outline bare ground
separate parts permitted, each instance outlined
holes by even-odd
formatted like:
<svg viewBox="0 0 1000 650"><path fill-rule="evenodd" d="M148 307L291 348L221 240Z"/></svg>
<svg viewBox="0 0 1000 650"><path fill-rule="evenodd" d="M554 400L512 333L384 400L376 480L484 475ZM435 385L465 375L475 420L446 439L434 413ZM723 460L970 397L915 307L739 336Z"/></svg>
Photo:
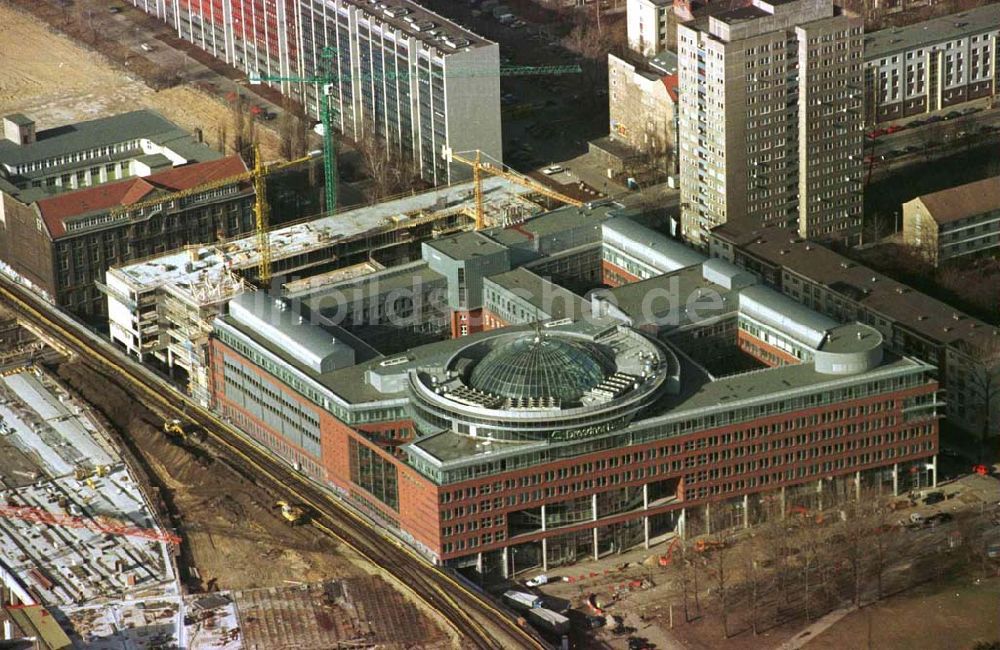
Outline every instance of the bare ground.
<svg viewBox="0 0 1000 650"><path fill-rule="evenodd" d="M0 0L0 62L0 114L21 112L35 119L40 129L146 108L153 109L188 131L200 128L207 142L215 147L221 129L226 129L230 135L234 132L231 108L221 99L190 86L177 86L157 91L124 68L51 28L35 16L16 7L5 0ZM271 129L257 125L265 158L273 158L278 156L278 136Z"/></svg>
<svg viewBox="0 0 1000 650"><path fill-rule="evenodd" d="M195 569L187 580L192 589L247 589L283 585L287 580L308 582L365 575L371 567L352 550L338 546L310 526L287 526L269 496L264 491L220 461L211 459L197 447L185 447L169 442L160 431L160 421L154 414L134 402L117 387L78 363L70 362L59 366L58 375L107 418L112 426L128 440L157 486L185 542L180 564Z"/></svg>

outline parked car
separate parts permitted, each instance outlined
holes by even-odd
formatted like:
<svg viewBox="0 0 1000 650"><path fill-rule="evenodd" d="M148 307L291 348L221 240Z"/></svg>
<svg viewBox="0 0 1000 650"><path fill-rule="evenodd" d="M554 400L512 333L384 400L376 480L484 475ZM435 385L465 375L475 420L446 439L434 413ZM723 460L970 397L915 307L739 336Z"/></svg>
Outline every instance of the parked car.
<svg viewBox="0 0 1000 650"><path fill-rule="evenodd" d="M925 520L923 525L926 527L933 528L939 525L947 523L953 520L953 516L949 513L939 513L929 517Z"/></svg>
<svg viewBox="0 0 1000 650"><path fill-rule="evenodd" d="M566 170L565 168L559 165L553 165L543 169L542 173L546 175L552 175L560 173Z"/></svg>
<svg viewBox="0 0 1000 650"><path fill-rule="evenodd" d="M924 520L924 516L920 513L915 512L910 515L909 519L910 523L917 524L921 524Z"/></svg>
<svg viewBox="0 0 1000 650"><path fill-rule="evenodd" d="M952 111L950 112L944 116L944 120L948 120L963 116L961 115L963 114L959 111Z"/></svg>
<svg viewBox="0 0 1000 650"><path fill-rule="evenodd" d="M972 107L964 109L962 112L963 115L969 115L977 113L981 111L982 109L978 107Z"/></svg>
<svg viewBox="0 0 1000 650"><path fill-rule="evenodd" d="M938 491L928 493L924 498L924 505L932 505L944 501L946 497L943 492Z"/></svg>
<svg viewBox="0 0 1000 650"><path fill-rule="evenodd" d="M906 126L893 124L886 128L886 134L892 134L904 130Z"/></svg>
<svg viewBox="0 0 1000 650"><path fill-rule="evenodd" d="M547 584L549 581L549 577L544 574L540 574L526 581L526 586L531 587L538 587Z"/></svg>
<svg viewBox="0 0 1000 650"><path fill-rule="evenodd" d="M936 123L942 121L943 121L944 118L938 115L935 115L928 118L927 117L926 123L930 124L932 123Z"/></svg>
<svg viewBox="0 0 1000 650"><path fill-rule="evenodd" d="M146 52L152 52L154 49L150 44L146 43L142 43L139 48Z"/></svg>

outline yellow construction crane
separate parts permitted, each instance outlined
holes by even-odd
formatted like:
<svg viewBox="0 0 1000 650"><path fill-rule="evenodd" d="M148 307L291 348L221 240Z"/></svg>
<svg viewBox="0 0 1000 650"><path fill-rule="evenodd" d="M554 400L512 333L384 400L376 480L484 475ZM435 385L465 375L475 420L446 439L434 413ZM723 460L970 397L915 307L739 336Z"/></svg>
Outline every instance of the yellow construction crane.
<svg viewBox="0 0 1000 650"><path fill-rule="evenodd" d="M269 213L266 197L266 176L279 170L306 162L318 156L321 152L315 151L294 160L274 163L268 165L264 164L258 147L254 149L255 156L254 166L249 170L236 175L213 181L184 190L138 202L113 208L108 213L111 219L151 207L161 206L182 200L187 197L205 193L221 187L252 180L255 188L255 227L259 251L260 263L258 271L261 286L266 287L270 280Z"/></svg>
<svg viewBox="0 0 1000 650"><path fill-rule="evenodd" d="M502 178L527 188L534 192L560 202L577 207L583 206L584 202L561 193L529 178L505 168L503 164L498 162L484 159L485 155L479 150L475 150L473 159L454 152L447 145L443 149L443 158L450 163L454 161L471 166L473 170L474 193L476 206L476 231L485 228L485 222L482 187L482 174L485 173Z"/></svg>
<svg viewBox="0 0 1000 650"><path fill-rule="evenodd" d="M255 161L253 172L255 195L255 203L254 208L256 232L259 258L258 269L258 284L262 290L266 290L271 278L271 261L269 239L269 206L266 200L266 171L260 151L259 145L255 145L254 149Z"/></svg>

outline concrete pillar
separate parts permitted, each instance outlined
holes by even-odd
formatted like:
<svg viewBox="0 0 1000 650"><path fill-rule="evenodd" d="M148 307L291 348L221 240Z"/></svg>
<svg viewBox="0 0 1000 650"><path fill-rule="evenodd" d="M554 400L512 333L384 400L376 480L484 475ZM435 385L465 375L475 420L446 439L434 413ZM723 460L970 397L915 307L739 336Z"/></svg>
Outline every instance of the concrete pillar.
<svg viewBox="0 0 1000 650"><path fill-rule="evenodd" d="M595 521L598 519L598 512L597 497L596 493L592 495L592 520Z"/></svg>
<svg viewBox="0 0 1000 650"><path fill-rule="evenodd" d="M893 496L898 498L899 494L898 467L898 463L894 463L893 468Z"/></svg>
<svg viewBox="0 0 1000 650"><path fill-rule="evenodd" d="M744 528L749 528L749 494L744 494L743 499L743 522Z"/></svg>
<svg viewBox="0 0 1000 650"><path fill-rule="evenodd" d="M502 575L504 579L508 579L512 576L510 574L509 549L508 545L502 548Z"/></svg>
<svg viewBox="0 0 1000 650"><path fill-rule="evenodd" d="M856 500L860 502L861 498L861 470L857 470L855 478L855 486Z"/></svg>
<svg viewBox="0 0 1000 650"><path fill-rule="evenodd" d="M594 560L599 560L598 541L598 529L596 526L593 530L593 556Z"/></svg>
<svg viewBox="0 0 1000 650"><path fill-rule="evenodd" d="M933 488L937 488L938 479L937 454L932 457L931 463L932 467L931 469L932 473L931 486Z"/></svg>
<svg viewBox="0 0 1000 650"><path fill-rule="evenodd" d="M543 532L547 530L546 517L546 507L543 503L541 506L541 529Z"/></svg>
<svg viewBox="0 0 1000 650"><path fill-rule="evenodd" d="M547 572L548 568L547 559L547 538L543 538L541 542L542 548L542 568L543 572Z"/></svg>
<svg viewBox="0 0 1000 650"><path fill-rule="evenodd" d="M780 514L781 520L785 520L787 511L786 502L786 490L785 486L781 486L780 491L780 508L781 512Z"/></svg>
<svg viewBox="0 0 1000 650"><path fill-rule="evenodd" d="M676 528L679 535L682 540L686 540L686 508L682 507L680 513L677 523Z"/></svg>
<svg viewBox="0 0 1000 650"><path fill-rule="evenodd" d="M817 491L818 497L817 510L822 512L823 508L823 479L819 479L817 483Z"/></svg>
<svg viewBox="0 0 1000 650"><path fill-rule="evenodd" d="M482 576L484 567L483 560L483 553L479 552L477 555L476 565L477 571Z"/></svg>
<svg viewBox="0 0 1000 650"><path fill-rule="evenodd" d="M650 528L649 519L648 515L643 517L644 535L644 548L648 549L650 545L649 538L650 540ZM643 484L643 509L648 511L649 505L648 484Z"/></svg>
<svg viewBox="0 0 1000 650"><path fill-rule="evenodd" d="M705 529L706 534L711 534L712 531L711 526L711 503L709 502L705 504Z"/></svg>

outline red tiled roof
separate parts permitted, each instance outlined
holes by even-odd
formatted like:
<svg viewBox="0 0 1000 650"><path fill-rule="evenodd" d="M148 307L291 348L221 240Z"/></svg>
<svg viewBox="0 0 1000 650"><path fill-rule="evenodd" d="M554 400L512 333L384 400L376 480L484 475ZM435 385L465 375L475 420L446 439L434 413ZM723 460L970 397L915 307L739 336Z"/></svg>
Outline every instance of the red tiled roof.
<svg viewBox="0 0 1000 650"><path fill-rule="evenodd" d="M65 235L65 221L75 216L132 204L142 200L158 189L168 193L193 188L203 184L237 175L247 170L240 156L234 155L216 160L180 166L145 177L138 177L62 194L37 201L36 205L53 239Z"/></svg>
<svg viewBox="0 0 1000 650"><path fill-rule="evenodd" d="M676 104L678 101L678 75L664 75L661 79L672 101Z"/></svg>

